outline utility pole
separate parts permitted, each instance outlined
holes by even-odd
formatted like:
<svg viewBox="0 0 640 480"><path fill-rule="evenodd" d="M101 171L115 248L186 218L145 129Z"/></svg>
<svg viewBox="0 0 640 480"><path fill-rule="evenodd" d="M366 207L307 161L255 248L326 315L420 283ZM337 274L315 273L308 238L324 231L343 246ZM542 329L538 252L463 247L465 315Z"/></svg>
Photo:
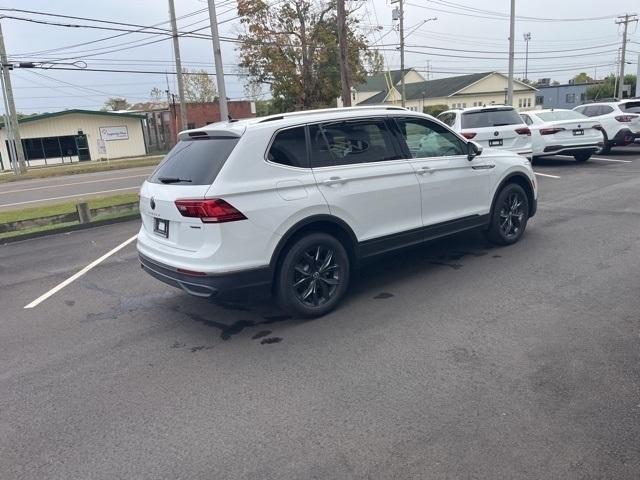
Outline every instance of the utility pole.
<svg viewBox="0 0 640 480"><path fill-rule="evenodd" d="M404 107L406 106L405 83L405 75L404 71L405 67L405 55L404 20L404 0L399 0L399 24L400 46L401 68L401 106Z"/></svg>
<svg viewBox="0 0 640 480"><path fill-rule="evenodd" d="M173 44L177 78L179 99L180 103L180 119L177 131L185 130L187 127L187 114L183 76L181 61L178 35L174 4L174 0L169 0L169 11L171 23Z"/></svg>
<svg viewBox="0 0 640 480"><path fill-rule="evenodd" d="M619 16L615 22L617 25L624 24L622 45L620 67L619 73L618 94L618 98L621 99L623 98L624 83L624 75L626 56L627 33L628 29L628 24L634 22L639 21L636 14L629 15L628 13L623 16Z"/></svg>
<svg viewBox="0 0 640 480"><path fill-rule="evenodd" d="M523 35L523 37L526 43L526 47L525 66L525 70L524 79L528 81L528 60L529 42L531 39L531 34L532 33L528 32Z"/></svg>
<svg viewBox="0 0 640 480"><path fill-rule="evenodd" d="M345 0L337 0L337 13L338 35L340 54L341 93L343 107L349 107L352 105L351 100L351 91L349 65L348 50L347 26L345 4Z"/></svg>
<svg viewBox="0 0 640 480"><path fill-rule="evenodd" d="M214 0L208 0L208 5L212 38L216 77L219 100L221 121L227 121L229 118L229 114L228 110L224 75L218 29L217 18Z"/></svg>
<svg viewBox="0 0 640 480"><path fill-rule="evenodd" d="M513 92L514 84L513 80L514 72L514 52L515 30L515 0L511 0L510 23L509 50L508 73L507 104L513 105Z"/></svg>
<svg viewBox="0 0 640 480"><path fill-rule="evenodd" d="M3 94L6 104L7 132L11 132L11 138L7 137L9 145L13 143L15 149L14 168L14 173L19 176L27 171L26 166L24 153L20 135L10 76L10 69L8 64L1 24L0 21L0 58L2 73L3 85Z"/></svg>
<svg viewBox="0 0 640 480"><path fill-rule="evenodd" d="M640 87L639 83L640 77L640 53L638 56L637 70L636 79L636 85L634 94L636 98L637 97L640 96Z"/></svg>

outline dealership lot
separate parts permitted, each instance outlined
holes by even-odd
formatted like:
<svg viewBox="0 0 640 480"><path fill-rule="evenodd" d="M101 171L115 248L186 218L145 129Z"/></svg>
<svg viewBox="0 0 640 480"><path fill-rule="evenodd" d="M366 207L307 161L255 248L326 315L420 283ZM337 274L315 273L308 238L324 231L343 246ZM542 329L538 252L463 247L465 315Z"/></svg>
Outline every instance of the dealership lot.
<svg viewBox="0 0 640 480"><path fill-rule="evenodd" d="M640 396L640 294L640 147L629 147L581 164L563 156L534 162L540 186L539 210L521 243L505 248L490 247L478 234L466 234L381 260L361 272L344 304L332 314L314 321L292 320L267 303L216 306L163 285L140 271L134 245L127 245L30 310L24 307L137 233L137 221L0 246L0 456L5 479L78 478L637 478L640 472Z"/></svg>

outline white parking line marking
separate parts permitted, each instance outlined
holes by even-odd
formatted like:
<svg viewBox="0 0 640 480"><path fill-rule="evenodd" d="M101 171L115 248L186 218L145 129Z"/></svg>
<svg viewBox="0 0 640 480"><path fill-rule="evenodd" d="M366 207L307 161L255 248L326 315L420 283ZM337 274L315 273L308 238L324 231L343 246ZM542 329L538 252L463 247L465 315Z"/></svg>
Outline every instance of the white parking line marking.
<svg viewBox="0 0 640 480"><path fill-rule="evenodd" d="M130 187L100 191L91 192L62 196L46 198L13 203L5 204L0 204L0 208L20 205L34 203L65 199L69 198L87 196L100 194L109 193L120 191L133 190L138 190L141 188L139 187Z"/></svg>
<svg viewBox="0 0 640 480"><path fill-rule="evenodd" d="M591 159L589 160L604 161L608 162L627 163L633 163L632 161L628 160L610 159L595 157L591 157Z"/></svg>
<svg viewBox="0 0 640 480"><path fill-rule="evenodd" d="M36 299L24 307L24 309L31 309L35 307L45 300L46 300L59 291L95 267L106 259L119 251L135 240L137 238L137 234L127 240L92 262L81 270Z"/></svg>
<svg viewBox="0 0 640 480"><path fill-rule="evenodd" d="M562 178L559 176L547 174L536 172L534 172L534 174L539 176L551 178L558 179Z"/></svg>
<svg viewBox="0 0 640 480"><path fill-rule="evenodd" d="M29 188L12 190L4 191L0 191L0 195L4 194L24 192L43 189L52 188L71 186L94 183L105 182L126 179L144 177L150 176L146 174L139 174L137 175L133 175L92 180L77 182L73 183L59 184L55 184Z"/></svg>

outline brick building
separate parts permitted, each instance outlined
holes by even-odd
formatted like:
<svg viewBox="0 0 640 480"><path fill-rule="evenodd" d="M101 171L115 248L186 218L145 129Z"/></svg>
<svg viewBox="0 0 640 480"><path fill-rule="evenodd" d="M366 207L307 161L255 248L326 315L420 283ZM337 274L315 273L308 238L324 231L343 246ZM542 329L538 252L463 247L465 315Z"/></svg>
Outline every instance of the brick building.
<svg viewBox="0 0 640 480"><path fill-rule="evenodd" d="M149 152L157 152L166 151L174 146L179 132L177 126L180 113L180 104L167 104L167 102L143 102L131 106L128 111L144 114L145 118L143 125L146 145ZM219 102L207 102L205 103L187 103L187 129L198 128L220 120ZM255 103L247 100L240 101L228 101L229 114L233 118L246 118L255 117Z"/></svg>

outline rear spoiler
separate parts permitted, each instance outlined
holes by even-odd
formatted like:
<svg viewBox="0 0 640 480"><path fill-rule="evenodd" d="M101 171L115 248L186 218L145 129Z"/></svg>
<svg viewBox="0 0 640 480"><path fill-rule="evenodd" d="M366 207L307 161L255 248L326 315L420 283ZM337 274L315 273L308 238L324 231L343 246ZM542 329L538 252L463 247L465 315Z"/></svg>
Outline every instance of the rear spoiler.
<svg viewBox="0 0 640 480"><path fill-rule="evenodd" d="M183 140L213 138L240 138L244 133L246 129L246 126L240 125L230 125L229 127L225 128L206 129L206 128L182 131L178 135L178 139Z"/></svg>

